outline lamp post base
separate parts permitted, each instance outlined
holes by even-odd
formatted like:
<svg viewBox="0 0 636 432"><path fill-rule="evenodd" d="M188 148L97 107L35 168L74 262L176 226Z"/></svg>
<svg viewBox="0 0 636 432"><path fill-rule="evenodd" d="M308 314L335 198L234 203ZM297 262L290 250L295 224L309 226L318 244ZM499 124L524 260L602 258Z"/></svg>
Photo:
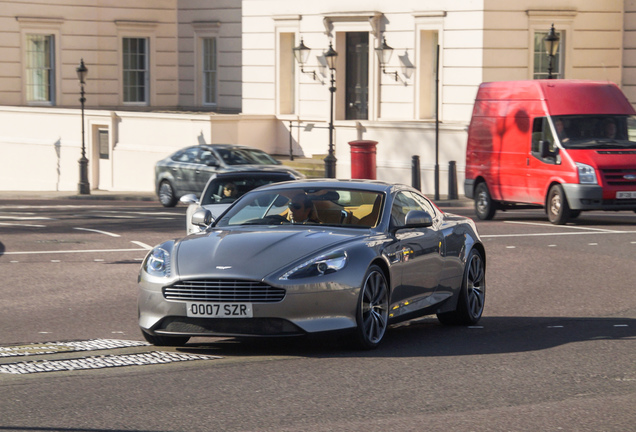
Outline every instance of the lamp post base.
<svg viewBox="0 0 636 432"><path fill-rule="evenodd" d="M325 177L328 178L336 178L336 164L337 158L331 153L326 156L324 160L325 164Z"/></svg>
<svg viewBox="0 0 636 432"><path fill-rule="evenodd" d="M79 160L80 180L78 186L78 193L81 195L86 195L90 194L90 184L88 180L88 158L83 157Z"/></svg>

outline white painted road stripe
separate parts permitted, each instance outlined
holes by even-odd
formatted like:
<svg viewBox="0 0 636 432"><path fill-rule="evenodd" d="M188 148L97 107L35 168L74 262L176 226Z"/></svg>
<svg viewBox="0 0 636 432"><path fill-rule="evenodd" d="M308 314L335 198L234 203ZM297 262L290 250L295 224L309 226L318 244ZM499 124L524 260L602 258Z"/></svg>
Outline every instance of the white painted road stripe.
<svg viewBox="0 0 636 432"><path fill-rule="evenodd" d="M76 227L73 229L78 230L93 232L103 234L114 237L120 237L120 235L104 231L93 229L91 229L85 228Z"/></svg>
<svg viewBox="0 0 636 432"><path fill-rule="evenodd" d="M135 244L147 250L151 250L152 248L152 246L150 246L142 242L136 241L131 241L131 243Z"/></svg>
<svg viewBox="0 0 636 432"><path fill-rule="evenodd" d="M44 228L47 226L43 225L24 224L12 223L4 223L0 222L0 225L3 226L12 226L29 227Z"/></svg>
<svg viewBox="0 0 636 432"><path fill-rule="evenodd" d="M32 251L10 252L4 252L0 255L18 255L41 254L53 254L76 253L92 253L123 252L128 252L145 251L148 249L111 249L89 250L66 250L58 251Z"/></svg>
<svg viewBox="0 0 636 432"><path fill-rule="evenodd" d="M601 232L595 231L588 232L573 232L551 233L538 233L516 234L510 234L488 235L480 235L481 238L493 238L516 237L527 237L550 236L556 236L579 235L586 235L609 234L636 234L636 231L605 231Z"/></svg>
<svg viewBox="0 0 636 432"><path fill-rule="evenodd" d="M622 231L619 231L604 229L588 227L568 225L556 225L549 223L534 223L530 222L508 221L504 221L504 223L512 224L527 225L547 227L556 228L564 228L594 231L613 233L620 232Z"/></svg>

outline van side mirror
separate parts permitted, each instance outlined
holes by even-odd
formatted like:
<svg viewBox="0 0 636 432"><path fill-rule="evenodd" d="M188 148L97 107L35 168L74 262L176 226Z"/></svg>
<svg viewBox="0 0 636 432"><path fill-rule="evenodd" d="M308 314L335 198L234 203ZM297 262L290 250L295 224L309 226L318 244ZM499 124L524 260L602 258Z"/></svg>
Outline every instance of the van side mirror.
<svg viewBox="0 0 636 432"><path fill-rule="evenodd" d="M559 152L558 148L557 148L553 151L550 150L550 145L552 144L548 141L543 140L541 141L540 142L540 152L541 158L546 159L544 158L554 157L554 159Z"/></svg>

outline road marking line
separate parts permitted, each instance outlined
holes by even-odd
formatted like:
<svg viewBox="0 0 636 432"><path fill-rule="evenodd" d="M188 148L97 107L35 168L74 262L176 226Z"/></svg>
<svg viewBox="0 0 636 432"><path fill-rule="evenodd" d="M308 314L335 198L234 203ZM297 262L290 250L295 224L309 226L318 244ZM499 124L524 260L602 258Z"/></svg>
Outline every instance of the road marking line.
<svg viewBox="0 0 636 432"><path fill-rule="evenodd" d="M4 252L0 254L0 255L18 255L41 254L53 254L76 253L91 253L114 252L131 252L144 251L147 249L101 249L99 250L73 250L51 251L32 251L10 252Z"/></svg>
<svg viewBox="0 0 636 432"><path fill-rule="evenodd" d="M9 223L4 223L0 222L0 225L5 226L12 226L31 227L44 228L47 226L45 225L39 225L27 224Z"/></svg>
<svg viewBox="0 0 636 432"><path fill-rule="evenodd" d="M586 230L604 232L614 233L619 231L596 228L578 226L564 225L554 225L550 223L534 223L530 222L510 221L504 221L504 223L515 224L528 225L557 228L566 228L573 229Z"/></svg>
<svg viewBox="0 0 636 432"><path fill-rule="evenodd" d="M53 220L52 218L39 216L19 216L15 215L17 216L0 216L0 219L22 220L26 221L27 220Z"/></svg>
<svg viewBox="0 0 636 432"><path fill-rule="evenodd" d="M557 325L553 326L548 326L546 327L550 329L559 328L564 328L564 326L560 325Z"/></svg>
<svg viewBox="0 0 636 432"><path fill-rule="evenodd" d="M76 227L72 229L79 230L93 232L103 234L114 237L121 237L120 235L104 231L93 229L84 228Z"/></svg>
<svg viewBox="0 0 636 432"><path fill-rule="evenodd" d="M147 250L149 250L153 249L153 247L141 242L137 241L131 241L131 243L135 244Z"/></svg>
<svg viewBox="0 0 636 432"><path fill-rule="evenodd" d="M586 235L609 234L636 234L636 231L607 231L599 232L595 231L593 232L574 232L552 233L539 233L517 234L510 234L488 235L480 235L480 237L485 238L493 238L516 237L528 237L549 236L572 235Z"/></svg>
<svg viewBox="0 0 636 432"><path fill-rule="evenodd" d="M626 324L618 324L614 325L614 327L628 327L628 325Z"/></svg>

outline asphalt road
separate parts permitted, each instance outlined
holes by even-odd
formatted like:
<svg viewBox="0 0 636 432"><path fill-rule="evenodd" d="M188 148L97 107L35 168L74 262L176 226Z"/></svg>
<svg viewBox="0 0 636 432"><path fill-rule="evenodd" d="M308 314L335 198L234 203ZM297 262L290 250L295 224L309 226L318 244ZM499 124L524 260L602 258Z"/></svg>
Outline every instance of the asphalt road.
<svg viewBox="0 0 636 432"><path fill-rule="evenodd" d="M433 316L390 329L381 348L370 352L353 351L338 337L249 342L226 339L195 339L184 349L160 349L143 344L136 322L136 279L139 266L148 248L166 239L180 236L185 230L185 208L163 209L153 202L82 200L0 201L0 431L386 431L442 430L447 431L636 431L636 277L633 272L636 253L636 215L632 213L585 213L571 225L551 226L540 211L498 213L494 221L477 222L488 253L486 314L477 327L467 328L442 327ZM453 212L473 216L471 208L452 208Z"/></svg>

